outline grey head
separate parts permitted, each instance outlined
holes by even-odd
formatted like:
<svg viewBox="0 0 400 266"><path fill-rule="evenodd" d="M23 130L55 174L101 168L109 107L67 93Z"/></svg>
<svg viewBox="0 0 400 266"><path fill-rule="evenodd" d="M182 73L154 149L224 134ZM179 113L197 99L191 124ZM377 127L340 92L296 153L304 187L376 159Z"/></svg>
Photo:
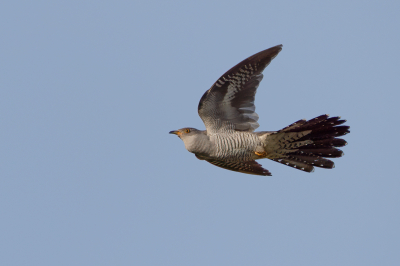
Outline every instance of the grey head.
<svg viewBox="0 0 400 266"><path fill-rule="evenodd" d="M199 134L199 132L203 132L194 128L187 127L176 130L170 131L169 134L174 134L176 135L183 140L192 136Z"/></svg>
<svg viewBox="0 0 400 266"><path fill-rule="evenodd" d="M205 130L199 130L194 128L186 127L187 128L182 128L178 130L171 131L168 133L177 135L184 143L185 144L185 148L190 152L197 154L209 153L210 151L210 146L211 144L208 136L207 135Z"/></svg>

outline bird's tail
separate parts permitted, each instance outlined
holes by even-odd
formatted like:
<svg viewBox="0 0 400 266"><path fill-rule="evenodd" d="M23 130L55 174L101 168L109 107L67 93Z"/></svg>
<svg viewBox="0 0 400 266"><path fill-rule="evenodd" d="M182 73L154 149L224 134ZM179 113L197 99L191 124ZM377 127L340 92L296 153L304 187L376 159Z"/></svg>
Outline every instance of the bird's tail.
<svg viewBox="0 0 400 266"><path fill-rule="evenodd" d="M308 121L304 120L300 120L276 132L272 132L261 135L261 139L263 140L266 157L275 161L310 173L314 170L314 166L324 168L334 168L334 163L330 160L325 158L335 158L343 156L343 152L336 147L341 147L347 145L346 141L337 137L342 136L350 132L348 126L339 126L347 120L340 120L340 117L329 117L329 115L322 115Z"/></svg>

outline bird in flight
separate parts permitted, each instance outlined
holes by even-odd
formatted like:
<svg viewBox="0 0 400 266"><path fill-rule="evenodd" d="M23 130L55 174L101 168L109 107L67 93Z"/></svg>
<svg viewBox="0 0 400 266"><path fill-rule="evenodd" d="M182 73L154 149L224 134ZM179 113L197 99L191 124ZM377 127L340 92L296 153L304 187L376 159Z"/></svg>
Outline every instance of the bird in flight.
<svg viewBox="0 0 400 266"><path fill-rule="evenodd" d="M335 158L343 156L343 152L336 147L346 146L347 142L339 137L349 133L349 126L340 125L347 121L336 117L329 117L329 115L322 115L307 121L302 119L278 131L254 131L260 126L257 122L258 118L254 103L256 91L263 77L263 71L282 49L282 45L278 45L253 55L239 63L222 75L202 97L198 106L198 113L205 125L206 131L188 127L168 132L176 135L184 142L185 148L199 159L204 160L216 166L230 170L248 174L270 176L270 172L262 167L256 160L267 158L285 165L307 172L313 172L315 167L334 169L334 163L326 158Z"/></svg>

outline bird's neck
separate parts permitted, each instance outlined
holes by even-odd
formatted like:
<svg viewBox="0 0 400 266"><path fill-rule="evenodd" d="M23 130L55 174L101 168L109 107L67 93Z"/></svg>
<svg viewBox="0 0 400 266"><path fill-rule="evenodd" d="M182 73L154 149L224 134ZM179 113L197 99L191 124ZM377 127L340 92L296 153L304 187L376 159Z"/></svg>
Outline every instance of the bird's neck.
<svg viewBox="0 0 400 266"><path fill-rule="evenodd" d="M202 133L191 136L188 136L184 141L185 147L189 152L197 154L207 154L210 152L211 148L211 143L208 136L205 134Z"/></svg>

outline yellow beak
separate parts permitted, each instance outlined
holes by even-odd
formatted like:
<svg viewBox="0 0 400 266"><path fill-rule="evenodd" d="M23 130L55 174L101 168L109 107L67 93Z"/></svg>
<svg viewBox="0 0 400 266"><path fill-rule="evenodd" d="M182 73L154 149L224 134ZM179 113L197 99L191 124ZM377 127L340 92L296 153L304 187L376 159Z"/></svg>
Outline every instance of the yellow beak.
<svg viewBox="0 0 400 266"><path fill-rule="evenodd" d="M169 134L174 134L179 136L181 133L182 132L176 131L170 131Z"/></svg>

